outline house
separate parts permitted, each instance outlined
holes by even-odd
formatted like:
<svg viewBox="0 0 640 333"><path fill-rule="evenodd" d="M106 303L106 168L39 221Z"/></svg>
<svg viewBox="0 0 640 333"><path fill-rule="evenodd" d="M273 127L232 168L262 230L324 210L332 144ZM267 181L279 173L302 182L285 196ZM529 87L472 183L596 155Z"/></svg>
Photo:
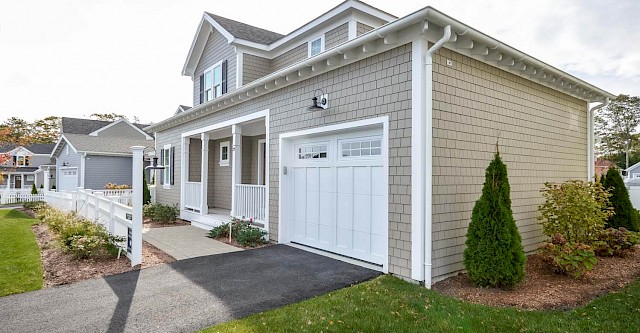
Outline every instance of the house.
<svg viewBox="0 0 640 333"><path fill-rule="evenodd" d="M108 183L131 185L132 177L132 153L130 147L135 146L154 146L153 137L141 129L149 125L133 124L125 119L121 119L114 121L104 121L62 117L61 122L61 134L51 154L57 169L56 186L59 191L75 191L79 187L89 189L102 189Z"/></svg>
<svg viewBox="0 0 640 333"><path fill-rule="evenodd" d="M267 231L270 240L346 260L428 285L462 271L465 235L475 201L480 198L485 172L498 144L509 171L513 209L526 251L533 252L544 239L537 218L543 184L571 179L590 179L593 175L593 110L605 105L613 95L476 30L429 6L400 19L360 1L348 0L285 36L204 12L181 73L193 79L194 106L144 129L156 137L156 148L164 152L163 186L157 187L157 202L180 205L181 217L202 228L210 228L233 217L252 218Z"/></svg>
<svg viewBox="0 0 640 333"><path fill-rule="evenodd" d="M34 144L22 145L8 144L0 147L0 154L7 154L11 156L4 164L0 165L0 173L2 176L0 180L0 190L10 190L12 189L30 191L33 184L38 188L48 185L50 190L55 181L55 166L51 159L50 154L55 144Z"/></svg>
<svg viewBox="0 0 640 333"><path fill-rule="evenodd" d="M623 169L623 173L625 181L633 179L640 179L640 161L624 170Z"/></svg>
<svg viewBox="0 0 640 333"><path fill-rule="evenodd" d="M614 163L608 160L601 158L597 158L595 162L595 174L596 178L599 178L605 175L610 168L615 167Z"/></svg>

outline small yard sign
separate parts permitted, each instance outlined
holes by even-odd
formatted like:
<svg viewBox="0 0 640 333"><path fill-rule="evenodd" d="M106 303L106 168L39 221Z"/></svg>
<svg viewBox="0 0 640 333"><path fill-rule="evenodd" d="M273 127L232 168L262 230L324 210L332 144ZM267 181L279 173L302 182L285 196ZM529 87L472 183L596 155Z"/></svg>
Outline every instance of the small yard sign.
<svg viewBox="0 0 640 333"><path fill-rule="evenodd" d="M132 220L132 214L130 213L126 213L126 216L125 216L127 220Z"/></svg>
<svg viewBox="0 0 640 333"><path fill-rule="evenodd" d="M128 253L132 253L132 228L129 227L128 229L127 242L127 251ZM126 214L129 215L131 214Z"/></svg>

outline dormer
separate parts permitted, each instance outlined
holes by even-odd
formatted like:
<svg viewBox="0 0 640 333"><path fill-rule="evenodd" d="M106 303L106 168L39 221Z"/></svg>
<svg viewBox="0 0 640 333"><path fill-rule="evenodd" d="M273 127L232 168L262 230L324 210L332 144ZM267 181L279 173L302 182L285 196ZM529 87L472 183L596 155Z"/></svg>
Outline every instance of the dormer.
<svg viewBox="0 0 640 333"><path fill-rule="evenodd" d="M398 18L390 14L357 0L347 0L339 5L299 28L286 35L280 34L206 12L203 15L182 71L183 75L191 76L194 83L194 106L207 102L240 87L305 59L313 57Z"/></svg>

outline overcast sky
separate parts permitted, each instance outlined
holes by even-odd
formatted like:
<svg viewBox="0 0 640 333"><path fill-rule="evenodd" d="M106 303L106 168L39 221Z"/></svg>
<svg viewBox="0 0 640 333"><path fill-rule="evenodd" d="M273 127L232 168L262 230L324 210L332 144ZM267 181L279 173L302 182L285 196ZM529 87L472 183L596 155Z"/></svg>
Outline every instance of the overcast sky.
<svg viewBox="0 0 640 333"><path fill-rule="evenodd" d="M202 13L206 11L283 34L288 33L337 5L343 1L272 0L268 1L240 0L227 1L219 0L0 0L0 121L13 115L31 120L52 116L88 117L92 113L116 113L139 117L144 122L159 121L171 115L179 104L192 105L192 80L180 74ZM640 95L640 0L603 1L599 0L486 0L480 1L458 0L368 0L369 4L401 17L429 5L497 39L614 94Z"/></svg>

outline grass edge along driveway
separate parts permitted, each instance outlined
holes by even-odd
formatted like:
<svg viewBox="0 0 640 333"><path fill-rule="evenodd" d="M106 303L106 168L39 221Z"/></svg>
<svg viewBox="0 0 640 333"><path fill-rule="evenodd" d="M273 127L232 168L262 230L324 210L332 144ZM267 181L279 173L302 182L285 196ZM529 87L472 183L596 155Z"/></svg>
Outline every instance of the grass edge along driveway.
<svg viewBox="0 0 640 333"><path fill-rule="evenodd" d="M208 328L202 332L425 332L615 332L637 332L640 328L640 281L636 281L620 291L603 296L583 307L568 311L530 311L470 304L437 293L390 276L382 276L373 280L298 303Z"/></svg>
<svg viewBox="0 0 640 333"><path fill-rule="evenodd" d="M38 223L38 220L31 218L20 211L7 209L0 209L0 296L4 296L19 293L41 289L43 286L43 276L40 252L35 235L32 230L31 226Z"/></svg>

